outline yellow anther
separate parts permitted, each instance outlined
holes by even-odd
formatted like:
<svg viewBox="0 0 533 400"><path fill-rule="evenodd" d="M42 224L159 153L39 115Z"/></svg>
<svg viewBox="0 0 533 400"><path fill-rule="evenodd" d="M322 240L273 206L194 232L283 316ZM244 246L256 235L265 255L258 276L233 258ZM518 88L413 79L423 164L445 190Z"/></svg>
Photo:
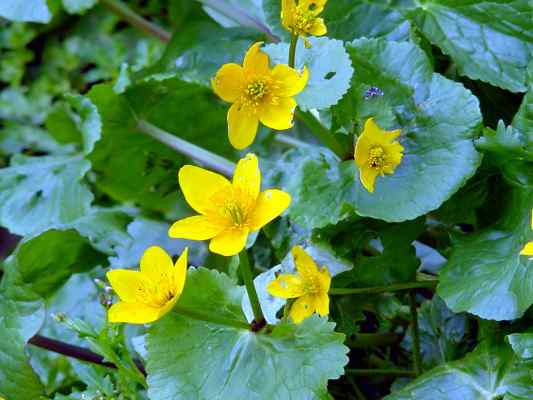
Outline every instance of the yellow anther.
<svg viewBox="0 0 533 400"><path fill-rule="evenodd" d="M386 161L386 154L384 150L381 146L375 146L370 149L369 159L369 163L370 167L375 168L382 168L384 165Z"/></svg>

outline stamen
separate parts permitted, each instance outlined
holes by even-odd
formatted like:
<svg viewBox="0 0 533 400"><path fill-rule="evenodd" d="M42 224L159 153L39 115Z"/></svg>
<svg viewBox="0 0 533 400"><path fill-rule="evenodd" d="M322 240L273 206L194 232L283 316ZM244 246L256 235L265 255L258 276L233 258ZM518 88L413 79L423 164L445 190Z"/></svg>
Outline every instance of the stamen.
<svg viewBox="0 0 533 400"><path fill-rule="evenodd" d="M384 150L381 146L375 146L370 149L369 158L369 164L371 168L380 169L383 167L386 161L386 154Z"/></svg>

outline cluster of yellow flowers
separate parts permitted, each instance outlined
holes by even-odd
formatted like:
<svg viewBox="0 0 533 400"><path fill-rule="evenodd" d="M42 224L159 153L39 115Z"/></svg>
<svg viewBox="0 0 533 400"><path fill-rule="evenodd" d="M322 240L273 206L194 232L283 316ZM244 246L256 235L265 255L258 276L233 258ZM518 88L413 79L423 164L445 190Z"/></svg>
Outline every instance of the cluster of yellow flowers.
<svg viewBox="0 0 533 400"><path fill-rule="evenodd" d="M284 212L291 203L290 194L274 188L261 192L261 173L257 156L249 154L238 162L231 182L222 175L197 167L188 165L179 170L179 184L187 203L199 214L175 222L169 229L169 237L194 240L210 240L209 248L211 252L227 256L236 255L244 249L250 233L257 231ZM223 65L212 80L213 91L224 100L232 104L227 115L229 140L236 149L244 149L253 143L260 123L277 131L292 128L296 102L294 97L305 89L310 74L305 66L301 72L283 63L271 68L268 55L260 50L262 43L254 43L246 53L242 66L232 63ZM109 272L107 277L121 301L109 308L108 317L111 322L148 323L155 321L173 308L184 288L187 272L187 248L181 255L175 264L167 253L159 247L149 247L142 257L139 271L117 269ZM299 246L295 246L292 250L297 272L293 274L281 274L266 288L271 295L291 300L290 317L295 323L299 323L315 312L322 316L329 315L329 291L331 278L327 267L318 268L313 259ZM359 170L361 184L370 192L374 191L376 177L392 174L402 161L404 148L396 139L400 136L400 130L387 131L380 128L372 118L368 118L355 146L354 160ZM327 31L323 19L318 17L328 0L282 0L282 24L293 36L324 35ZM522 254L533 256L533 241L524 246Z"/></svg>

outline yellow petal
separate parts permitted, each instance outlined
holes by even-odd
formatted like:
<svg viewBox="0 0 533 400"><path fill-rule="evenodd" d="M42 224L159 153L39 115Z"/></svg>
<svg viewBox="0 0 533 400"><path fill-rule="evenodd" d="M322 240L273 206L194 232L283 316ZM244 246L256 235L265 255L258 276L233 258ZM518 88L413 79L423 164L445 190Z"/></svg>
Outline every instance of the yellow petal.
<svg viewBox="0 0 533 400"><path fill-rule="evenodd" d="M169 228L168 235L172 238L177 238L195 240L207 240L212 238L222 232L226 228L222 225L216 223L207 216L199 215L197 216L189 217L177 221Z"/></svg>
<svg viewBox="0 0 533 400"><path fill-rule="evenodd" d="M179 296L182 292L185 284L187 272L188 256L188 248L186 247L176 262L174 269L174 275L176 290L176 295Z"/></svg>
<svg viewBox="0 0 533 400"><path fill-rule="evenodd" d="M140 324L149 323L157 320L160 316L160 309L148 306L142 303L118 302L120 303L113 304L108 311L108 318L109 322L116 323L120 322L136 324Z"/></svg>
<svg viewBox="0 0 533 400"><path fill-rule="evenodd" d="M305 279L305 277L309 276L313 276L318 274L318 268L316 264L312 258L302 247L298 246L294 246L292 249L292 253L297 270L300 276Z"/></svg>
<svg viewBox="0 0 533 400"><path fill-rule="evenodd" d="M370 166L363 166L360 170L360 180L362 184L368 192L372 193L374 192L375 184L376 177L379 175L379 171L377 169L369 167Z"/></svg>
<svg viewBox="0 0 533 400"><path fill-rule="evenodd" d="M246 242L248 236L249 230L245 228L241 229L235 228L230 228L212 239L209 246L209 250L214 253L219 254L225 256L232 256L237 254L244 249Z"/></svg>
<svg viewBox="0 0 533 400"><path fill-rule="evenodd" d="M281 9L281 17L283 26L287 29L291 27L293 19L294 14L296 9L296 4L295 0L282 0Z"/></svg>
<svg viewBox="0 0 533 400"><path fill-rule="evenodd" d="M306 295L299 298L292 304L291 309L289 314L294 323L299 324L305 319L312 315L316 307L314 297L308 296Z"/></svg>
<svg viewBox="0 0 533 400"><path fill-rule="evenodd" d="M260 121L267 127L277 130L285 130L291 128L293 124L294 111L297 104L295 100L291 97L280 97L275 100L267 101L260 106L258 113Z"/></svg>
<svg viewBox="0 0 533 400"><path fill-rule="evenodd" d="M325 292L325 293L329 292L330 287L331 283L331 276L327 267L325 265L319 272L319 276L318 276L320 283L321 291Z"/></svg>
<svg viewBox="0 0 533 400"><path fill-rule="evenodd" d="M327 32L327 28L322 18L315 18L311 27L308 31L309 34L316 36L322 36L326 34Z"/></svg>
<svg viewBox="0 0 533 400"><path fill-rule="evenodd" d="M260 50L263 42L257 42L250 47L245 56L243 64L245 74L248 76L253 75L267 75L270 73L269 64L269 59L268 55Z"/></svg>
<svg viewBox="0 0 533 400"><path fill-rule="evenodd" d="M225 188L230 187L230 182L223 176L199 167L186 165L179 170L179 181L180 187L188 204L196 211L201 214L206 214L212 205L209 201L211 196Z"/></svg>
<svg viewBox="0 0 533 400"><path fill-rule="evenodd" d="M384 166L383 171L386 173L392 174L395 170L397 166L401 163L403 156L404 147L398 142L394 142L385 146L386 156L386 163Z"/></svg>
<svg viewBox="0 0 533 400"><path fill-rule="evenodd" d="M261 182L261 174L257 158L254 154L250 153L239 161L235 169L233 180L234 187L238 188L255 200L259 194Z"/></svg>
<svg viewBox="0 0 533 400"><path fill-rule="evenodd" d="M267 224L285 211L291 203L291 197L288 193L275 189L271 189L260 193L257 199L255 207L250 218L250 227L252 231L256 231Z"/></svg>
<svg viewBox="0 0 533 400"><path fill-rule="evenodd" d="M290 274L279 274L277 278L269 283L267 287L267 291L273 296L284 298L294 298L302 296L304 292L302 284L302 280L298 277L294 275Z"/></svg>
<svg viewBox="0 0 533 400"><path fill-rule="evenodd" d="M244 83L244 73L243 69L240 65L232 63L225 64L220 68L211 82L214 92L225 101L232 103L236 101L241 96Z"/></svg>
<svg viewBox="0 0 533 400"><path fill-rule="evenodd" d="M241 150L251 145L256 137L259 120L256 114L251 110L236 103L234 103L230 108L227 116L229 140L233 147L239 150Z"/></svg>
<svg viewBox="0 0 533 400"><path fill-rule="evenodd" d="M523 249L520 254L523 255L529 256L533 256L533 241L528 243L527 243Z"/></svg>
<svg viewBox="0 0 533 400"><path fill-rule="evenodd" d="M308 80L309 72L306 66L301 74L296 70L284 64L277 64L272 71L272 76L279 88L276 90L275 95L283 97L289 97L294 96L301 92L305 87Z"/></svg>
<svg viewBox="0 0 533 400"><path fill-rule="evenodd" d="M119 296L122 301L132 302L136 301L139 289L144 287L145 282L145 278L140 272L136 271L121 269L115 269L107 272L106 276L116 294Z"/></svg>
<svg viewBox="0 0 533 400"><path fill-rule="evenodd" d="M325 293L320 293L315 299L315 309L317 313L321 316L325 316L329 314L329 296L327 292Z"/></svg>
<svg viewBox="0 0 533 400"><path fill-rule="evenodd" d="M167 280L174 275L174 266L171 257L161 248L157 246L152 246L145 251L140 262L140 271L150 280L155 281L159 280L162 275L167 275Z"/></svg>
<svg viewBox="0 0 533 400"><path fill-rule="evenodd" d="M355 150L354 158L356 165L360 168L365 165L366 165L369 158L370 151L375 144L371 139L370 136L363 131L363 132L358 138L356 143Z"/></svg>

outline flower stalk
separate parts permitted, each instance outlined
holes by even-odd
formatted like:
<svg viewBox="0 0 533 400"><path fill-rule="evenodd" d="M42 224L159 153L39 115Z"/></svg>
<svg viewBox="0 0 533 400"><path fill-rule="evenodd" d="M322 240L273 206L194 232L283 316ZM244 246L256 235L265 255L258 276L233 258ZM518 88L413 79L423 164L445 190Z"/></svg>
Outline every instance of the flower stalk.
<svg viewBox="0 0 533 400"><path fill-rule="evenodd" d="M169 42L171 38L172 34L159 26L147 20L135 12L120 0L101 0L101 3L108 7L116 15L136 28L146 33L159 39L164 42Z"/></svg>
<svg viewBox="0 0 533 400"><path fill-rule="evenodd" d="M295 66L295 62L296 50L298 39L298 35L293 33L291 36L291 38L289 50L289 56L288 63L289 67L294 68Z"/></svg>
<svg viewBox="0 0 533 400"><path fill-rule="evenodd" d="M235 167L235 164L228 160L211 152L171 134L146 121L141 119L138 122L137 128L142 132L150 136L173 149L179 153L196 161L200 164L208 168L216 171L226 176L231 176Z"/></svg>
<svg viewBox="0 0 533 400"><path fill-rule="evenodd" d="M382 293L400 291L421 288L434 289L438 282L435 279L430 281L412 282L407 283L395 284L387 286L378 287L358 288L334 288L330 289L329 294L334 296L337 295L348 295L371 294L377 294Z"/></svg>
<svg viewBox="0 0 533 400"><path fill-rule="evenodd" d="M337 140L327 128L323 126L321 122L309 111L303 111L298 108L296 110L296 117L301 120L304 124L314 136L318 138L323 144L331 150L342 160L346 159L347 153L340 144Z"/></svg>
<svg viewBox="0 0 533 400"><path fill-rule="evenodd" d="M260 325L264 324L264 319L256 289L255 288L253 280L253 276L250 265L248 255L246 249L243 249L239 255L240 264L239 266L240 270L246 289L250 302L254 316L255 323Z"/></svg>

